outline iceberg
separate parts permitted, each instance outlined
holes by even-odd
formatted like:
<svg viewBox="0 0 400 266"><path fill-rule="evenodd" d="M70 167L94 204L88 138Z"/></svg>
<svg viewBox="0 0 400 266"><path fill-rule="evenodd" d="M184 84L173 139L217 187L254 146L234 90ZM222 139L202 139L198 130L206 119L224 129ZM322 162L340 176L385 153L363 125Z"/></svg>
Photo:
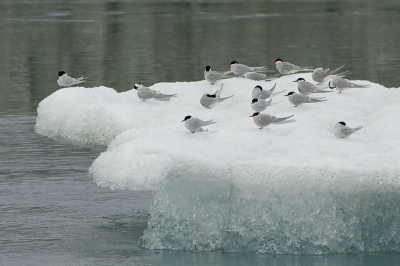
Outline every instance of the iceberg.
<svg viewBox="0 0 400 266"><path fill-rule="evenodd" d="M371 83L370 88L354 88L339 94L335 91L324 94L328 101L293 107L283 93L273 96L272 104L263 112L279 117L292 115L296 122L284 124L272 124L260 130L250 117L254 112L250 107L252 90L257 84L268 90L276 83L276 90L297 91L295 80L300 77L311 81L311 72L284 76L267 82L236 78L224 80L223 95L235 95L210 110L202 107L199 100L204 93L213 93L220 88L221 81L214 86L205 81L166 83L157 83L149 88L178 96L169 102L141 101L134 90L118 93L114 89L105 87L84 88L76 87L57 90L39 104L35 130L39 134L58 140L78 144L107 146L89 168L96 184L114 189L151 190L154 197L147 228L139 243L143 248L204 251L221 249L230 252L249 252L283 254L311 254L386 251L400 251L400 235L396 227L400 222L400 174L400 166L397 162L400 157L400 125L397 121L400 113L400 90ZM181 122L187 115L218 122L206 127L209 131L190 133ZM364 125L360 131L346 139L337 139L333 133L335 123L343 120L350 126ZM369 81L353 81L364 84Z"/></svg>

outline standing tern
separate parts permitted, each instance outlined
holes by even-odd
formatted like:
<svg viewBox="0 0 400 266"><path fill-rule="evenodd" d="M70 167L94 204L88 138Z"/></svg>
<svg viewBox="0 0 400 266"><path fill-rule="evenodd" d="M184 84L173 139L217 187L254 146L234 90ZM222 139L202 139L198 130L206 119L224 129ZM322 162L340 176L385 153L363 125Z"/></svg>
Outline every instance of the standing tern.
<svg viewBox="0 0 400 266"><path fill-rule="evenodd" d="M326 82L327 81L331 78L336 76L343 77L351 73L348 71L343 72L336 74L334 73L338 72L342 67L343 69L344 65L341 66L335 69L331 70L328 68L317 68L313 71L312 78L316 83L317 81L317 85L319 85Z"/></svg>
<svg viewBox="0 0 400 266"><path fill-rule="evenodd" d="M137 94L140 100L141 99L143 101L147 100L152 99L159 101L170 101L171 96L172 97L176 97L178 95L176 94L162 94L162 93L148 88L141 84L135 84L133 88L137 90Z"/></svg>
<svg viewBox="0 0 400 266"><path fill-rule="evenodd" d="M286 96L288 96L289 100L290 104L291 103L296 107L302 104L307 103L313 103L325 101L328 100L324 97L320 98L312 98L303 94L293 92L289 92Z"/></svg>
<svg viewBox="0 0 400 266"><path fill-rule="evenodd" d="M255 86L255 87L252 92L252 98L266 99L274 95L284 92L286 90L283 90L279 92L274 93L274 91L276 87L276 82L275 84L270 90L266 90L264 89L259 85Z"/></svg>
<svg viewBox="0 0 400 266"><path fill-rule="evenodd" d="M266 66L258 67L250 67L243 64L239 64L237 61L233 61L227 65L231 67L231 72L238 76L242 77L244 73L251 72L265 72L267 71L267 67Z"/></svg>
<svg viewBox="0 0 400 266"><path fill-rule="evenodd" d="M213 122L213 120L204 121L198 118L192 117L191 115L187 115L181 122L185 122L185 127L192 133L206 131L201 127L205 126L216 123L217 122Z"/></svg>
<svg viewBox="0 0 400 266"><path fill-rule="evenodd" d="M212 71L210 66L206 66L204 73L205 80L209 82L212 86L213 85L218 81L224 79L232 78L233 76L226 75L226 74L231 72L232 71L224 72Z"/></svg>
<svg viewBox="0 0 400 266"><path fill-rule="evenodd" d="M346 138L353 134L355 132L361 129L364 126L359 126L355 128L351 128L345 125L347 124L343 121L341 122L336 123L334 131L334 135L339 138Z"/></svg>
<svg viewBox="0 0 400 266"><path fill-rule="evenodd" d="M58 74L59 77L57 81L58 85L64 88L72 86L86 81L87 77L73 78L67 75L67 73L63 71L59 71Z"/></svg>
<svg viewBox="0 0 400 266"><path fill-rule="evenodd" d="M268 114L261 114L260 112L256 112L251 116L255 125L256 125L261 129L267 126L272 123L278 124L282 124L287 123L294 122L297 120L287 120L292 117L294 116L292 115L287 117L279 118L272 116Z"/></svg>
<svg viewBox="0 0 400 266"><path fill-rule="evenodd" d="M218 90L213 94L205 94L200 98L200 102L202 106L208 109L211 109L217 105L218 103L223 101L234 96L234 95L222 98L220 96L222 91L223 85L224 84L222 84L220 89Z"/></svg>
<svg viewBox="0 0 400 266"><path fill-rule="evenodd" d="M332 89L337 88L335 89L339 91L340 94L343 90L346 90L352 88L366 88L370 86L370 84L362 85L353 83L348 80L341 77L335 77L333 78L332 78L328 85L329 87L330 88Z"/></svg>
<svg viewBox="0 0 400 266"><path fill-rule="evenodd" d="M283 62L283 60L279 58L277 58L274 62L279 73L280 73L283 75L292 74L301 71L311 71L313 70L312 67L300 67L291 63L287 62Z"/></svg>
<svg viewBox="0 0 400 266"><path fill-rule="evenodd" d="M297 83L298 91L303 94L306 95L308 95L314 93L321 93L330 92L332 91L327 91L321 90L316 86L311 83L307 82L306 82L304 78L298 78L298 79L294 81L292 81Z"/></svg>

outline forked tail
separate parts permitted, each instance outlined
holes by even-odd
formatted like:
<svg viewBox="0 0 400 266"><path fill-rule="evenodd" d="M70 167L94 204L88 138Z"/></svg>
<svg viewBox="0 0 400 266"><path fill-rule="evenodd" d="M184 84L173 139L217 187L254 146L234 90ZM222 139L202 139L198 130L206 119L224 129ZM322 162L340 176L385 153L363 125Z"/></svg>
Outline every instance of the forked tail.
<svg viewBox="0 0 400 266"><path fill-rule="evenodd" d="M355 128L354 129L355 132L360 130L363 126L359 125L361 126L359 126Z"/></svg>
<svg viewBox="0 0 400 266"><path fill-rule="evenodd" d="M287 123L294 122L297 120L290 119L292 120L287 120L292 117L294 116L292 115L291 116L280 118L278 118L273 122L276 123L282 124Z"/></svg>

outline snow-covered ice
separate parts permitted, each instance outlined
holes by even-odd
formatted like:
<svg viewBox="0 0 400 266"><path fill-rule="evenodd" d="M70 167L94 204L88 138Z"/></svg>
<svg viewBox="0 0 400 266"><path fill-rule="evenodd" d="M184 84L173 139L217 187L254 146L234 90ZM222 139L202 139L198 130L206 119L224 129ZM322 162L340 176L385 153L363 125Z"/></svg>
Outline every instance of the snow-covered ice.
<svg viewBox="0 0 400 266"><path fill-rule="evenodd" d="M336 91L311 96L325 96L329 101L293 107L284 95L291 91L297 92L296 79L300 77L311 82L311 72L284 76L269 83L238 78L224 80L222 96L235 95L210 110L203 108L198 100L205 93L213 93L220 88L221 81L212 87L207 81L159 83L149 87L162 92L179 94L169 102L139 101L135 90L118 93L113 88L101 87L90 88L78 87L58 90L40 103L35 130L42 135L76 144L104 145L108 147L92 164L89 170L97 184L115 189L154 190L154 204L150 210L149 224L140 243L142 247L196 250L212 250L221 248L228 251L251 251L263 253L309 253L399 250L400 238L395 225L400 222L398 203L400 199L399 173L400 143L400 89L388 88L367 81L353 80L361 84L371 83L370 88L354 88L340 94ZM261 130L255 125L250 117L255 112L250 108L252 90L257 84L268 90L277 82L276 92L285 89L285 93L273 96L273 102L282 102L268 107L264 112L279 117L292 115L296 122L285 124L273 124ZM218 123L207 126L208 132L190 133L181 122L187 114L205 120L213 119ZM334 125L342 120L352 127L363 125L362 130L346 139L338 139L333 135Z"/></svg>
<svg viewBox="0 0 400 266"><path fill-rule="evenodd" d="M400 113L400 89L388 89L380 85L372 83L370 88L360 88L352 89L340 94L335 91L323 94L329 101L304 105L294 108L283 94L273 96L273 102L282 101L267 108L264 112L279 117L293 115L296 122L282 125L273 124L260 131L249 116L254 113L250 106L252 89L257 85L262 85L266 89L271 88L276 81L277 86L276 90L297 91L296 83L291 82L299 77L311 80L311 72L282 77L269 83L237 78L225 80L222 95L236 95L210 110L203 108L198 101L204 93L213 93L220 87L220 83L213 86L204 81L154 84L151 88L166 93L177 93L178 97L168 102L147 101L142 103L137 97L136 90L118 93L111 88L101 87L89 88L77 87L58 90L39 104L36 128L37 133L57 139L61 139L79 144L108 145L107 150L98 157L90 169L97 183L114 188L151 189L164 180L170 170L181 165L202 165L215 171L224 171L247 166L288 170L295 169L322 170L345 170L361 172L376 171L396 171L400 169L396 159L400 157L400 125L397 121ZM187 114L205 120L214 119L217 123L206 127L210 131L192 134L188 132L181 121ZM361 131L344 140L335 138L333 134L334 124L339 121L344 121L350 126L364 125ZM369 81L356 81L365 84Z"/></svg>

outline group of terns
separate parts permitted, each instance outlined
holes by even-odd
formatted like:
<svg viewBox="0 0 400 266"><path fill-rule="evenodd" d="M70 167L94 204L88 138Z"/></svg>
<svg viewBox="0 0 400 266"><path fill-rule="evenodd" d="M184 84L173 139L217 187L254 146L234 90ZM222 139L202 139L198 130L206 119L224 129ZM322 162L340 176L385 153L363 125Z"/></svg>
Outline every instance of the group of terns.
<svg viewBox="0 0 400 266"><path fill-rule="evenodd" d="M326 101L325 97L313 97L307 96L316 93L326 93L332 91L319 88L318 85L328 82L328 88L338 90L340 94L344 90L352 88L362 88L369 87L369 84L364 85L353 83L343 77L350 73L348 71L337 73L343 66L331 70L328 68L301 67L278 58L273 62L280 74L285 75L296 73L302 71L313 71L312 78L317 85L308 82L303 78L299 78L293 82L297 82L298 93L292 91L286 94L290 103L295 107L307 103L316 103ZM253 89L251 107L255 112L252 116L254 124L261 129L273 123L278 124L294 122L297 120L290 119L293 115L279 118L268 114L262 113L267 107L273 104L271 99L267 100L272 96L285 91L274 92L276 83L271 89L267 90L258 85ZM258 81L270 81L277 78L279 75L268 76L261 72L269 72L268 68L264 66L260 67L251 67L241 64L236 61L232 61L229 65L232 70L223 72L213 71L210 66L206 66L204 73L205 80L213 85L219 81L236 77L245 78ZM137 97L143 101L151 99L159 101L169 101L178 94L164 94L158 91L153 90L141 84L135 84L133 88L137 90ZM198 118L187 115L181 122L185 122L185 126L191 133L207 131L202 128L215 123L213 120L204 121ZM212 109L220 102L224 101L234 96L221 97L223 85L222 83L221 88L213 94L204 94L200 99L200 104L207 109ZM355 128L348 127L345 122L342 121L335 124L334 135L339 138L346 138L362 128L362 125ZM56 82L63 88L72 86L86 81L87 77L73 78L68 76L66 72L60 71L58 74L59 78ZM228 75L232 73L234 76Z"/></svg>

